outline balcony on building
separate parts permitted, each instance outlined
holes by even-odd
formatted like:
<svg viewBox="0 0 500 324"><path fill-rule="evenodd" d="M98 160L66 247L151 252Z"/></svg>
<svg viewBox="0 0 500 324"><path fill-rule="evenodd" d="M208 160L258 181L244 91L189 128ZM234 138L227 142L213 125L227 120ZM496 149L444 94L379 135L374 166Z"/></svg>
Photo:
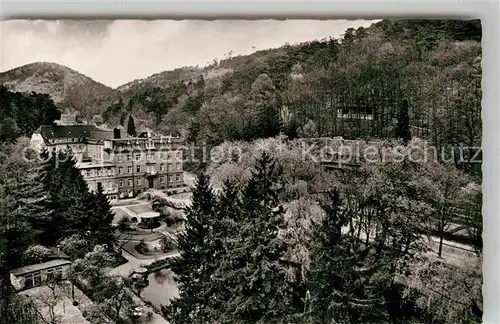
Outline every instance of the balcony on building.
<svg viewBox="0 0 500 324"><path fill-rule="evenodd" d="M153 177L158 175L158 171L156 170L148 170L145 172L145 176L148 177Z"/></svg>
<svg viewBox="0 0 500 324"><path fill-rule="evenodd" d="M114 176L115 175L114 168L117 165L114 163L102 161L95 161L91 160L89 161L85 161L82 159L81 163L77 163L77 168L85 173L87 170L91 171L92 169L92 175L87 177L93 178ZM97 170L100 170L98 169L103 170L101 174L97 174ZM107 168L111 168L111 171L107 170Z"/></svg>

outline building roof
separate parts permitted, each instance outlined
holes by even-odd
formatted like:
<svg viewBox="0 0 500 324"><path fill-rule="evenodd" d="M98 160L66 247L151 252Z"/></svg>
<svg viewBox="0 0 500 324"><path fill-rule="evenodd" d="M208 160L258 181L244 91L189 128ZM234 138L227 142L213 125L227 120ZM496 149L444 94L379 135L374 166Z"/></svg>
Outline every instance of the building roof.
<svg viewBox="0 0 500 324"><path fill-rule="evenodd" d="M107 162L77 162L77 163L76 167L79 169L84 169L101 168L112 167L116 165L115 163Z"/></svg>
<svg viewBox="0 0 500 324"><path fill-rule="evenodd" d="M113 138L113 131L107 131L99 129L95 131L91 131L91 134L90 138L98 140L105 140Z"/></svg>
<svg viewBox="0 0 500 324"><path fill-rule="evenodd" d="M73 138L85 138L99 140L109 139L113 138L113 132L105 130L99 128L94 125L42 125L37 131L37 133L40 133L44 139L48 139Z"/></svg>
<svg viewBox="0 0 500 324"><path fill-rule="evenodd" d="M16 276L22 275L38 271L43 269L47 269L63 265L70 264L71 264L71 261L62 259L55 259L57 260L52 260L47 262L31 265L26 266L11 270L11 273Z"/></svg>

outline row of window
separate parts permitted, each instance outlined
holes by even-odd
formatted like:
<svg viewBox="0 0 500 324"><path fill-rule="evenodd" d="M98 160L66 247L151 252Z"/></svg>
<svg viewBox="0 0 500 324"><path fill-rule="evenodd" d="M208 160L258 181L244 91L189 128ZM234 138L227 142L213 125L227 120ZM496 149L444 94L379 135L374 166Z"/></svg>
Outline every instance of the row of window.
<svg viewBox="0 0 500 324"><path fill-rule="evenodd" d="M87 170L84 171L84 175L87 177L99 176L114 175L114 168L110 167L106 167L108 168L93 169Z"/></svg>
<svg viewBox="0 0 500 324"><path fill-rule="evenodd" d="M171 150L172 148L172 143L167 139L166 143L160 140L161 141L155 141L151 139L147 141L145 141L137 139L138 140L130 140L126 142L122 142L118 144L121 148L126 149L135 148L140 149L143 147L145 147L149 149L155 149L155 148Z"/></svg>
<svg viewBox="0 0 500 324"><path fill-rule="evenodd" d="M167 168L167 170L165 170L165 166L164 164L160 164L160 170L158 171L181 171L181 165L180 163L176 163L174 168L172 168L172 163L168 163ZM156 171L154 165L145 166L147 167L147 172L149 172L153 173ZM135 172L139 174L142 170L142 166L138 164L135 168ZM127 169L127 174L131 174L133 169L132 166L128 166ZM118 174L124 174L123 171L123 167L118 167Z"/></svg>
<svg viewBox="0 0 500 324"><path fill-rule="evenodd" d="M159 178L161 184L164 184L167 179L169 183L173 182L173 178L172 175L168 175L168 178L163 176ZM142 178L136 178L136 182L137 186L141 186L142 184ZM133 186L133 181L132 179L128 179L128 186L131 187ZM119 180L118 185L119 183L119 187L123 187L124 186L124 182L123 180ZM180 176L178 173L175 177L176 182L179 182L180 180ZM147 184L147 180L143 183Z"/></svg>
<svg viewBox="0 0 500 324"><path fill-rule="evenodd" d="M96 169L85 170L84 173L85 177L103 176L109 175L107 176L115 175L114 169L110 167L106 168ZM159 171L176 171L181 171L181 163L177 163L173 165L172 163L168 163L166 170L164 164L160 164ZM133 169L132 166L127 166L127 173L124 173L124 167L118 167L118 175L127 174L132 174ZM153 173L157 170L154 165L146 166L146 171ZM138 164L135 168L135 173L142 173L142 166Z"/></svg>
<svg viewBox="0 0 500 324"><path fill-rule="evenodd" d="M24 276L25 282L25 288L29 288L41 285L44 281L42 278L42 271L36 271L38 272L31 273ZM63 273L63 269L62 267L58 267L56 268L48 269L44 272L46 272L46 280L50 280L57 273L62 275Z"/></svg>
<svg viewBox="0 0 500 324"><path fill-rule="evenodd" d="M180 160L182 157L180 150L179 152L159 152L159 159L162 160L168 159L172 159L174 155L173 153L176 153L175 157ZM146 154L147 161L151 161L154 162L155 160L155 154L151 153ZM123 154L119 153L115 156L117 156L117 162L123 162ZM143 153L135 153L135 160L137 161L141 160L142 154ZM132 161L132 154L126 154L126 157L127 161Z"/></svg>
<svg viewBox="0 0 500 324"><path fill-rule="evenodd" d="M76 142L80 142L81 140L82 139L74 138L65 138L61 139L55 139L49 140L53 143L66 143L71 142L69 143Z"/></svg>

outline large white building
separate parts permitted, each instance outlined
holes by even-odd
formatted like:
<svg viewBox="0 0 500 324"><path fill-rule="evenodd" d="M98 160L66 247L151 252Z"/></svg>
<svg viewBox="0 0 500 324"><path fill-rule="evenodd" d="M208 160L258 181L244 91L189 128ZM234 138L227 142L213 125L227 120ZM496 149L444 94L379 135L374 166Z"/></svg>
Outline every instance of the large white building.
<svg viewBox="0 0 500 324"><path fill-rule="evenodd" d="M138 137L131 137L123 136L121 129L109 130L103 129L93 125L77 124L75 117L71 118L65 115L63 123L59 121L53 125L42 125L32 136L31 143L33 147L40 151L45 147L50 151L54 148L58 150L71 150L75 159L76 163L88 185L89 190L96 191L99 184L112 202L121 198L134 197L139 193L150 188L172 191L184 186L182 155L181 147L182 143L180 136L154 136L150 133L145 133Z"/></svg>

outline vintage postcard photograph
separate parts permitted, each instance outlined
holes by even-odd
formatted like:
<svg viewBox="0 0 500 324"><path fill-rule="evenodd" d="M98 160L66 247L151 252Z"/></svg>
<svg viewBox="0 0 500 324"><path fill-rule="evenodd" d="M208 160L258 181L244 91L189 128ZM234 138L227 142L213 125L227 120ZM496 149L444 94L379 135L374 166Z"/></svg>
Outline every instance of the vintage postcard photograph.
<svg viewBox="0 0 500 324"><path fill-rule="evenodd" d="M430 324L481 323L483 314L482 113L482 28L480 20L436 19L310 20L43 20L13 19L1 21L0 98L0 324L79 324L344 323L426 323Z"/></svg>

